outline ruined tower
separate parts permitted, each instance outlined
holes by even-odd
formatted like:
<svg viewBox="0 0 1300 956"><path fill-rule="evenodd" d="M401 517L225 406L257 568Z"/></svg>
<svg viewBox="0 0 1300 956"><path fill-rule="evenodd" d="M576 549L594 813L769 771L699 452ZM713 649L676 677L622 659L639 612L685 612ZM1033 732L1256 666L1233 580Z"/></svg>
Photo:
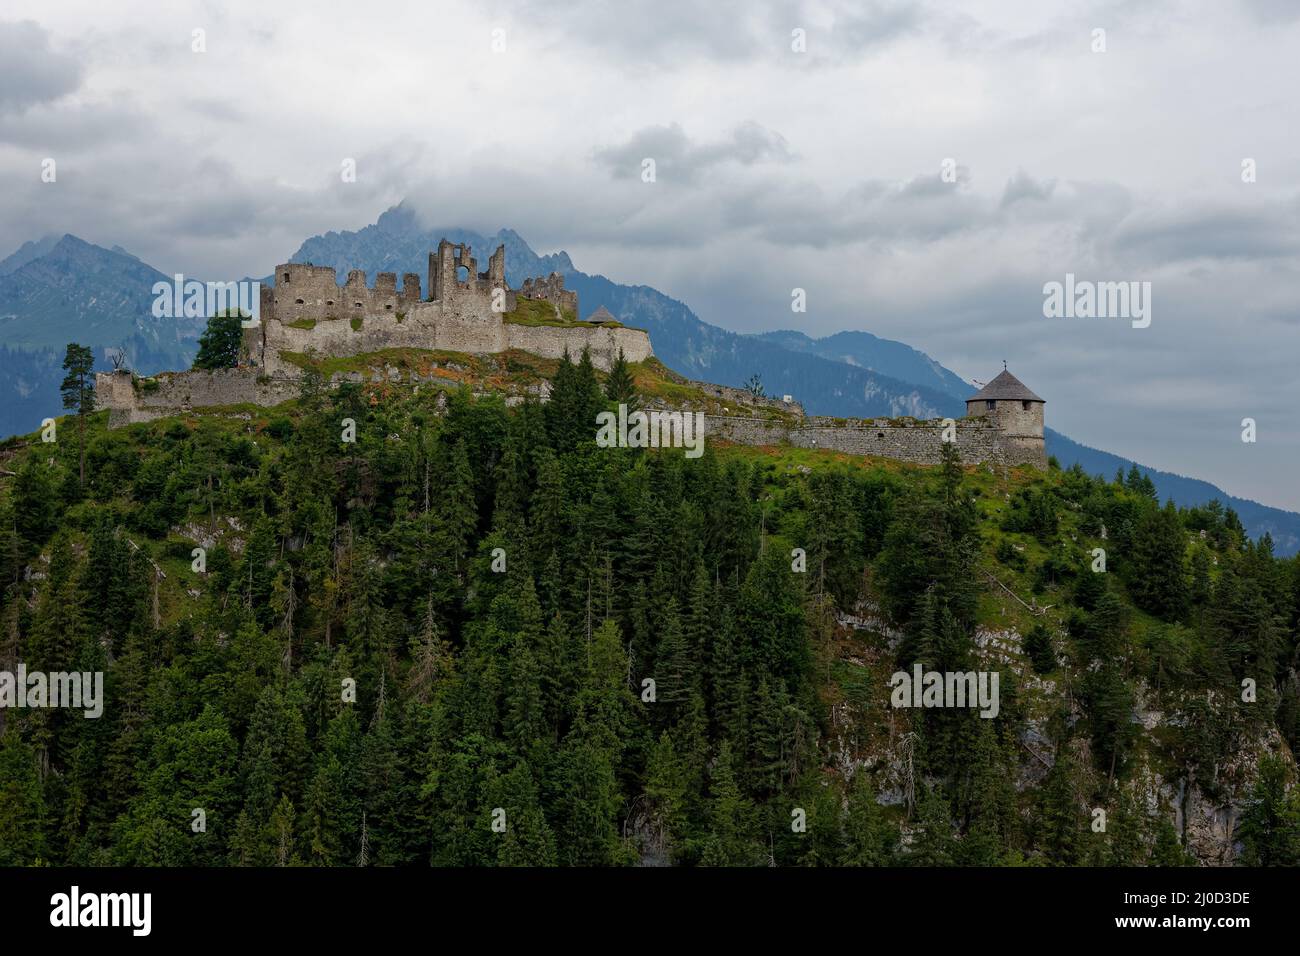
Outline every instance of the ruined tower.
<svg viewBox="0 0 1300 956"><path fill-rule="evenodd" d="M984 417L997 426L1011 458L1046 465L1044 437L1044 401L1004 368L995 378L966 401L968 417Z"/></svg>

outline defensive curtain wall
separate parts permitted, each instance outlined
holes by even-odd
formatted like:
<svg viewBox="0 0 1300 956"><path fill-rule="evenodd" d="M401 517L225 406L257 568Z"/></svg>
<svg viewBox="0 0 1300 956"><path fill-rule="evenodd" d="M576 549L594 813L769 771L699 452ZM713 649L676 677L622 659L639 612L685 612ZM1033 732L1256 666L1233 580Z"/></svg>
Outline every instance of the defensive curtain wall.
<svg viewBox="0 0 1300 956"><path fill-rule="evenodd" d="M743 391L694 381L689 385L728 401L723 413L705 412L705 441L720 440L755 446L789 446L837 451L845 454L882 456L908 462L935 464L940 461L944 422L887 419L867 420L806 416L798 403L740 397ZM253 367L224 370L163 374L149 380L137 380L128 372L98 373L97 390L101 406L110 409L110 428L186 413L198 408L242 404L271 407L298 396L298 380L287 376L266 376ZM995 422L985 417L957 419L952 425L953 439L963 461L1046 467L1042 451L1005 435ZM456 388L457 380L376 367L367 372L334 373L330 383L368 381ZM525 390L544 401L549 390L544 387ZM669 407L663 402L650 402L644 408ZM506 401L523 401L521 394Z"/></svg>

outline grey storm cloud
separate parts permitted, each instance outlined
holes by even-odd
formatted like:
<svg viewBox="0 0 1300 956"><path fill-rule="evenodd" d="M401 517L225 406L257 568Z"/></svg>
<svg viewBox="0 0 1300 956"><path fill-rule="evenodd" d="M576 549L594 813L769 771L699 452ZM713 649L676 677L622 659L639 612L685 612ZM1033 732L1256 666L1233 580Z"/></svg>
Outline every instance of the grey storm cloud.
<svg viewBox="0 0 1300 956"><path fill-rule="evenodd" d="M794 158L784 137L749 120L735 127L724 139L707 143L693 143L679 124L645 127L636 132L623 144L596 150L596 161L606 167L616 179L640 178L644 159L654 159L657 176L671 182L691 182L706 171L723 163L736 163L746 167L765 162L786 163Z"/></svg>
<svg viewBox="0 0 1300 956"><path fill-rule="evenodd" d="M14 22L0 22L0 115L19 114L36 105L51 102L77 90L82 83L83 69L75 58L52 48L50 32L31 20Z"/></svg>
<svg viewBox="0 0 1300 956"><path fill-rule="evenodd" d="M68 149L81 151L108 143L152 135L153 125L145 114L125 97L104 102L86 103L57 103L31 108L0 123L0 142L45 151Z"/></svg>
<svg viewBox="0 0 1300 956"><path fill-rule="evenodd" d="M1296 257L1300 252L1300 203L1294 199L1282 207L1259 204L1248 207L1227 207L1219 205L1202 205L1170 211L1158 210L1136 216L1124 223L1115 236L1114 248L1117 255L1135 255L1147 262L1167 263L1192 261L1201 259L1254 261Z"/></svg>
<svg viewBox="0 0 1300 956"><path fill-rule="evenodd" d="M853 4L845 8L843 14L836 18L834 25L835 40L842 49L865 50L890 43L896 40L919 32L928 20L926 8L914 3L894 2L890 0L874 0Z"/></svg>
<svg viewBox="0 0 1300 956"><path fill-rule="evenodd" d="M1050 198L1056 186L1055 180L1036 180L1021 169L1005 186L1000 204L1001 208L1006 208L1019 202L1028 201L1046 201Z"/></svg>
<svg viewBox="0 0 1300 956"><path fill-rule="evenodd" d="M1300 19L1300 5L1293 0L1244 0L1244 6L1249 13L1263 23L1283 23L1290 22Z"/></svg>
<svg viewBox="0 0 1300 956"><path fill-rule="evenodd" d="M794 30L803 30L805 60L818 63L851 61L877 53L895 42L931 30L949 40L960 40L974 22L964 15L905 0L781 0L754 4L751 0L622 0L618 4L600 0L527 0L521 3L499 2L497 9L510 13L531 27L555 30L565 43L576 40L590 47L592 53L632 67L670 63L678 65L697 59L734 63L753 60L784 61L792 68L801 62L791 57Z"/></svg>
<svg viewBox="0 0 1300 956"><path fill-rule="evenodd" d="M700 59L738 61L785 47L791 26L797 26L801 4L792 2L757 4L724 0L720 2L701 3L696 0L630 0L614 4L601 0L530 0L520 3L499 3L497 8L514 16L532 28L549 28L561 33L567 41L577 40L597 55L618 58L621 62L646 63Z"/></svg>

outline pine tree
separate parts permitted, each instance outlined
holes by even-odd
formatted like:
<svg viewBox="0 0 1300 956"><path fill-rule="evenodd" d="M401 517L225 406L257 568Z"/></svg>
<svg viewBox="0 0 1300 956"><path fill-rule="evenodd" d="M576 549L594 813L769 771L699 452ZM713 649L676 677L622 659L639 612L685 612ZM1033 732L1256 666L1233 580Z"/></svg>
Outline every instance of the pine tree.
<svg viewBox="0 0 1300 956"><path fill-rule="evenodd" d="M1195 860L1180 844L1177 833L1171 821L1166 816L1157 824L1156 837L1148 865L1160 867L1182 867L1195 865Z"/></svg>
<svg viewBox="0 0 1300 956"><path fill-rule="evenodd" d="M629 412L636 410L639 404L634 380L621 347L607 378L604 393L607 400L614 404L625 404Z"/></svg>
<svg viewBox="0 0 1300 956"><path fill-rule="evenodd" d="M1051 864L1070 865L1077 862L1087 824L1076 795L1077 779L1076 765L1067 740L1057 747L1056 759L1045 780L1039 796L1039 809L1035 819L1036 843Z"/></svg>
<svg viewBox="0 0 1300 956"><path fill-rule="evenodd" d="M20 739L16 729L10 727L0 739L0 867L29 866L39 864L45 852L44 839L46 807L35 755L32 749Z"/></svg>
<svg viewBox="0 0 1300 956"><path fill-rule="evenodd" d="M621 862L621 849L616 821L621 802L612 759L608 750L597 742L601 732L579 725L571 732L559 754L554 798L558 859L562 866L599 866Z"/></svg>
<svg viewBox="0 0 1300 956"><path fill-rule="evenodd" d="M1052 639L1051 632L1042 623L1034 625L1024 639L1024 651L1029 658L1034 671L1040 675L1047 675L1057 668L1057 661Z"/></svg>
<svg viewBox="0 0 1300 956"><path fill-rule="evenodd" d="M543 702L542 677L529 640L521 635L515 638L507 668L508 675L503 726L506 738L520 757L526 755L532 746L543 738L546 726Z"/></svg>
<svg viewBox="0 0 1300 956"><path fill-rule="evenodd" d="M649 825L652 836L651 854L661 856L666 859L680 857L686 840L688 776L682 758L678 755L669 732L664 732L652 751L647 763L645 793L649 806Z"/></svg>
<svg viewBox="0 0 1300 956"><path fill-rule="evenodd" d="M866 773L860 771L855 774L849 787L844 824L844 846L840 860L841 865L865 867L888 866L893 861L898 842L898 832L885 818Z"/></svg>
<svg viewBox="0 0 1300 956"><path fill-rule="evenodd" d="M301 861L296 852L295 823L295 813L293 805L286 795L282 795L273 812L267 830L271 845L274 865L282 867L300 865Z"/></svg>
<svg viewBox="0 0 1300 956"><path fill-rule="evenodd" d="M708 814L708 834L705 839L701 863L706 866L751 866L758 864L760 850L754 839L755 825L753 805L741 794L732 765L732 754L728 742L723 742L712 768Z"/></svg>
<svg viewBox="0 0 1300 956"><path fill-rule="evenodd" d="M1260 761L1258 778L1252 790L1238 831L1244 846L1243 860L1250 866L1300 866L1300 789L1287 794L1287 768L1279 758L1268 756Z"/></svg>
<svg viewBox="0 0 1300 956"><path fill-rule="evenodd" d="M1131 560L1127 561L1129 587L1135 603L1143 609L1168 621L1179 620L1189 607L1189 589L1184 561L1186 534L1171 501L1162 509L1149 509L1135 530Z"/></svg>
<svg viewBox="0 0 1300 956"><path fill-rule="evenodd" d="M557 853L554 836L540 805L537 789L527 763L521 762L498 779L487 800L505 810L506 830L498 839L496 861L499 866L550 867L557 865Z"/></svg>
<svg viewBox="0 0 1300 956"><path fill-rule="evenodd" d="M670 597L664 611L655 671L657 688L657 701L672 711L689 699L695 682L694 663L685 637L676 599Z"/></svg>
<svg viewBox="0 0 1300 956"><path fill-rule="evenodd" d="M476 529L478 520L477 501L473 472L470 466L467 447L464 441L457 441L449 447L446 442L440 442L440 452L435 469L439 490L437 513L437 537L450 554L453 573L460 573L466 567L470 544Z"/></svg>
<svg viewBox="0 0 1300 956"><path fill-rule="evenodd" d="M78 419L79 483L83 488L85 484L85 418L96 408L94 385L92 378L94 359L92 350L88 347L69 342L62 368L67 372L60 387L63 407L76 412Z"/></svg>
<svg viewBox="0 0 1300 956"><path fill-rule="evenodd" d="M910 865L928 867L947 866L952 864L954 847L949 803L937 788L926 786L918 802L918 814L913 840L906 859Z"/></svg>

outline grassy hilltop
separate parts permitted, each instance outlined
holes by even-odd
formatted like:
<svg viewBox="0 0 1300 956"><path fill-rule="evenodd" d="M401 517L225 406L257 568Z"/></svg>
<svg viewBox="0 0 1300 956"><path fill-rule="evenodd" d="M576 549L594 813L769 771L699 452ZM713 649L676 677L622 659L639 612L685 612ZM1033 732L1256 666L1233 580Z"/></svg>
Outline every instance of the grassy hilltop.
<svg viewBox="0 0 1300 956"><path fill-rule="evenodd" d="M98 721L64 710L0 710L0 864L467 865L674 863L692 865L1207 864L1300 862L1300 800L1294 790L1300 564L1247 539L1230 509L1161 507L1138 472L1104 482L1077 471L919 466L804 449L708 444L705 455L594 446L594 415L616 401L685 403L711 411L710 399L656 362L600 375L584 363L407 351L299 363L308 373L301 398L277 408L223 408L107 431L105 412L89 416L85 484L79 482L76 420L61 418L53 445L32 434L0 445L0 669L105 671L107 701ZM920 662L926 670L998 672L1001 704L993 720L968 709L892 708L889 677ZM386 365L422 373L421 386L368 379ZM506 404L546 381L551 400ZM325 388L336 371L367 379ZM194 809L204 809L206 830L192 831Z"/></svg>

